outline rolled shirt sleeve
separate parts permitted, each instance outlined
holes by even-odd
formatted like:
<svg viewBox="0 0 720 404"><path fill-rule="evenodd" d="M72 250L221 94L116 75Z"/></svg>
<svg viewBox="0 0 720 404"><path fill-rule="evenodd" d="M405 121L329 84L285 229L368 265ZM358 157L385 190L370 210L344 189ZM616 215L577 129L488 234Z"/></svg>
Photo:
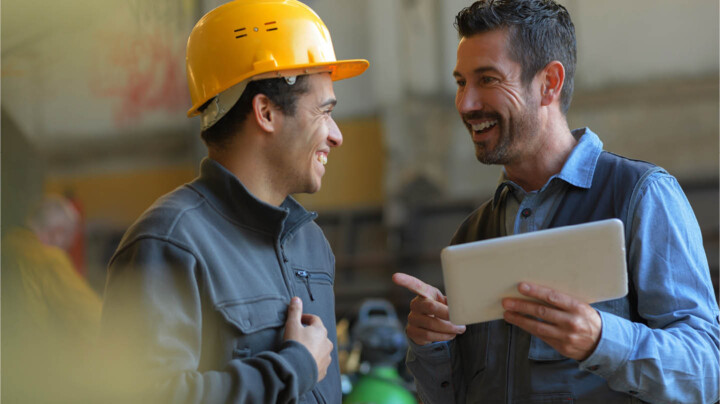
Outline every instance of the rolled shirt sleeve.
<svg viewBox="0 0 720 404"><path fill-rule="evenodd" d="M699 225L686 197L676 180L666 173L654 173L641 187L636 207L630 207L632 216L628 255L629 275L637 295L637 311L642 322L633 322L601 311L602 325L601 338L594 353L580 364L581 369L590 371L606 379L611 388L650 402L705 403L717 401L720 397L719 391L720 367L719 314L711 283Z"/></svg>

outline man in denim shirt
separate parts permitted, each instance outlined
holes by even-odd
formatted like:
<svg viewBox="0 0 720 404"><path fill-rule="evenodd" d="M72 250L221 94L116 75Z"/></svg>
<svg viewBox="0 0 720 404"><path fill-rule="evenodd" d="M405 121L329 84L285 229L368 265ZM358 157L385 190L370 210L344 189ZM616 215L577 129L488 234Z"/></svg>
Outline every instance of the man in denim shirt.
<svg viewBox="0 0 720 404"><path fill-rule="evenodd" d="M457 82L456 106L471 135L479 162L505 166L495 196L467 218L450 242L455 244L616 217L625 222L629 293L625 298L589 305L551 289L527 283L518 284L519 293L544 303L508 298L503 300L504 320L461 326L448 322L447 301L440 291L407 274L396 274L393 281L419 294L412 301L406 332L411 342L407 362L424 403L507 402L662 402L695 403L718 401L718 380L720 376L718 312L697 220L676 180L659 167L604 152L599 138L587 128L571 131L565 117L571 101L575 60L575 31L566 9L550 0L480 1L461 11L455 21L461 37L454 74Z"/></svg>

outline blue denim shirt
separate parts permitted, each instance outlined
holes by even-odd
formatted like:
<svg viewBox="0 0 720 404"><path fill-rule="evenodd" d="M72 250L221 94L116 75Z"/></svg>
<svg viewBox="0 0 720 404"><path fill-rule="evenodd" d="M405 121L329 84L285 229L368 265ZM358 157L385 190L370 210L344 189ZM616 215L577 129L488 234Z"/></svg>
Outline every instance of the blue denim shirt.
<svg viewBox="0 0 720 404"><path fill-rule="evenodd" d="M699 226L690 206L676 179L664 172L650 174L642 186L631 224L627 230L629 240L628 263L634 269L638 303L638 314L646 324L637 323L600 310L602 333L597 348L587 359L578 363L578 369L603 377L611 389L641 400L653 402L714 402L719 399L718 387L720 372L719 312L711 284ZM540 190L527 193L503 175L492 202L494 206L505 209L507 233L522 233L546 228L565 190L570 186L589 188L595 167L587 161L594 161L602 150L602 142L589 128L573 132L579 141L560 172L552 177ZM455 395L444 381L452 380L451 356L445 342L419 346L410 342L408 366L415 377L419 393L424 403L454 403ZM483 401L489 397L467 396L467 402Z"/></svg>

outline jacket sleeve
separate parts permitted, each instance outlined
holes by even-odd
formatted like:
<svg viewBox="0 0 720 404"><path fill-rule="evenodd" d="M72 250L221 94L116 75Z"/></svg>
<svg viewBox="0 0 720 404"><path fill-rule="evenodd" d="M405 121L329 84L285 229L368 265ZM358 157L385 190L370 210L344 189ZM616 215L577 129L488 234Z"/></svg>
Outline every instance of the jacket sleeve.
<svg viewBox="0 0 720 404"><path fill-rule="evenodd" d="M161 238L146 237L135 240L119 251L110 263L102 314L101 345L107 359L103 396L118 398L119 402L246 403L294 403L314 386L318 373L315 362L308 350L297 341L285 341L277 351L262 352L250 358L229 360L224 369L202 372L198 371L200 366L202 330L201 283L198 278L200 264L194 255L182 246Z"/></svg>
<svg viewBox="0 0 720 404"><path fill-rule="evenodd" d="M453 384L452 362L450 352L451 342L436 342L421 346L416 344L408 338L409 348L406 359L406 364L415 381L417 392L422 402L426 404L451 404L456 402L454 395L457 388Z"/></svg>
<svg viewBox="0 0 720 404"><path fill-rule="evenodd" d="M601 338L595 352L580 364L582 368L604 377L612 389L624 392L648 402L676 402L711 403L719 399L720 352L718 307L713 292L699 226L690 206L677 181L665 173L652 174L639 191L636 208L631 207L631 235L628 254L629 274L637 293L637 310L641 322L634 322L600 311L603 325Z"/></svg>

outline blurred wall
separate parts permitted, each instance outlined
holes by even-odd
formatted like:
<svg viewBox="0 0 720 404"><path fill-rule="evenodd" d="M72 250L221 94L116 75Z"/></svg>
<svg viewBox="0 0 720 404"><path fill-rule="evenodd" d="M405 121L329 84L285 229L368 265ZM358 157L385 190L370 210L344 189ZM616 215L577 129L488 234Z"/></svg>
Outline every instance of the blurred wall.
<svg viewBox="0 0 720 404"><path fill-rule="evenodd" d="M578 54L574 101L568 116L571 127L589 126L600 135L607 149L631 157L648 160L663 166L682 180L718 177L718 3L713 0L702 0L679 3L667 0L656 0L585 2L561 1L569 10L576 26ZM456 13L472 2L459 0L445 1L422 0L387 2L378 0L367 2L372 21L378 21L371 28L371 61L383 72L374 76L375 87L387 90L375 92L379 113L385 126L388 157L386 192L392 203L409 184L420 179L433 183L441 195L453 198L487 194L493 189L499 174L499 168L482 166L476 162L466 130L459 120L453 104L455 86L452 76L458 39L452 24Z"/></svg>
<svg viewBox="0 0 720 404"><path fill-rule="evenodd" d="M193 178L205 149L198 137L199 123L184 116L190 104L185 82L184 47L191 28L203 13L224 2L216 0L66 0L58 3L36 0L5 0L1 3L3 223L20 214L5 210L17 186L4 178L9 171L32 169L41 189L60 192L70 191L79 198L87 214L88 237L99 241L87 248L101 269L119 234L158 196ZM391 227L403 225L412 214L413 200L449 201L486 198L496 184L500 168L482 166L475 159L468 136L455 111L452 72L458 38L452 25L455 14L471 2L460 0L307 0L330 28L338 58L368 58L372 64L363 76L334 83L339 102L334 114L345 137L344 146L331 154L322 191L297 197L311 209L338 211L367 207L382 208L382 221ZM608 150L661 164L684 183L718 184L718 3L714 0L676 2L671 0L597 1L564 0L577 26L578 60L574 100L568 118L572 127L589 126L600 135ZM453 226L431 235L445 243ZM710 202L710 223L717 217L717 202Z"/></svg>

